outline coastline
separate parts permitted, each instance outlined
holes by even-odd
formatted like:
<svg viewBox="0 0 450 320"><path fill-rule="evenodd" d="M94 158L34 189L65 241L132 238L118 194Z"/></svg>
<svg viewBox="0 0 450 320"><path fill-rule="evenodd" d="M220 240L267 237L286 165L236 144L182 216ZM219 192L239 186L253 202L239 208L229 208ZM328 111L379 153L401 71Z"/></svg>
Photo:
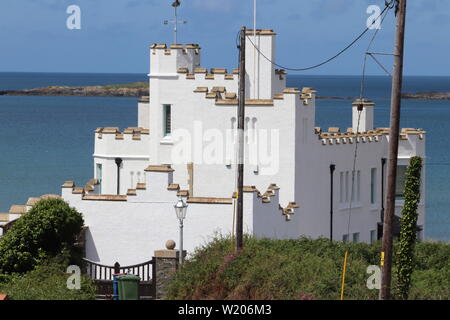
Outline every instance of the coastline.
<svg viewBox="0 0 450 320"><path fill-rule="evenodd" d="M136 83L109 85L85 86L54 86L17 90L8 90L0 91L0 96L4 95L7 96L72 96L95 97L134 97L138 98L144 96L149 96L148 82L134 82ZM450 92L427 91L429 92L403 93L402 95L402 99L413 100L450 100ZM315 97L320 100L353 100L357 97L321 96Z"/></svg>

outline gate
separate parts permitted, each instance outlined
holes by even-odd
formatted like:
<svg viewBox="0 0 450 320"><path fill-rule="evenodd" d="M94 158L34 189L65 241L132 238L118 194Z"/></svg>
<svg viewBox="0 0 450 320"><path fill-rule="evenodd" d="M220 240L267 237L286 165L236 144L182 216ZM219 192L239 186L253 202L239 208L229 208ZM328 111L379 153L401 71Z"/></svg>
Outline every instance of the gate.
<svg viewBox="0 0 450 320"><path fill-rule="evenodd" d="M139 295L141 300L151 300L155 299L156 293L156 274L154 266L155 262L155 258L139 264L127 266L122 266L117 262L112 266L103 265L84 258L83 260L85 264L84 272L94 281L97 289L97 298L107 300L112 299L113 293L113 286L112 282L114 273L125 273L139 276L141 279L139 287Z"/></svg>

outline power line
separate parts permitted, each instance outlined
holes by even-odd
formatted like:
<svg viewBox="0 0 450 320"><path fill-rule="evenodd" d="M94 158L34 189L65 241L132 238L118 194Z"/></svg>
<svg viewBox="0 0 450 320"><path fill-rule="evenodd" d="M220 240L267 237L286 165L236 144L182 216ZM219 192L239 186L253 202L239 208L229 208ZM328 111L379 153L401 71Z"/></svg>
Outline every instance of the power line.
<svg viewBox="0 0 450 320"><path fill-rule="evenodd" d="M309 67L303 68L295 68L283 66L275 62L270 59L260 51L250 38L247 36L248 40L259 53L268 61L279 68L291 71L305 71L317 68L326 64L330 62L338 57L350 48L359 40L370 30L370 26L369 26L358 36L348 45L346 47L330 58L318 64ZM385 3L385 7L375 20L373 20L372 25L383 15L385 11L391 8L391 6L395 0L391 0L389 3Z"/></svg>
<svg viewBox="0 0 450 320"><path fill-rule="evenodd" d="M387 10L380 22L380 28L377 28L370 41L367 48L364 58L363 68L361 81L360 90L360 99L362 99L364 94L365 86L366 70L367 60L367 56L370 55L386 72L390 75L389 73L378 61L369 51L378 34L379 31L386 17L389 10ZM392 9L393 7L389 5L388 4L386 8ZM381 13L380 16L382 15Z"/></svg>
<svg viewBox="0 0 450 320"><path fill-rule="evenodd" d="M355 140L355 146L353 158L351 187L350 202L348 213L347 234L348 238L350 238L350 229L351 217L353 206L353 202L357 195L358 190L355 193L355 180L356 166L358 155L358 144L359 146L358 136L362 111L362 108L358 107L358 115L356 131ZM359 102L363 105L363 97L365 86L365 77L368 52L374 41L380 29L377 29L369 42L366 52L364 56L364 61L361 81ZM374 21L372 24L377 20L384 14L382 19L380 25L382 25L387 15L389 9L394 8L390 5L394 2L392 0L391 3L386 3L386 7ZM366 31L369 29L367 27Z"/></svg>

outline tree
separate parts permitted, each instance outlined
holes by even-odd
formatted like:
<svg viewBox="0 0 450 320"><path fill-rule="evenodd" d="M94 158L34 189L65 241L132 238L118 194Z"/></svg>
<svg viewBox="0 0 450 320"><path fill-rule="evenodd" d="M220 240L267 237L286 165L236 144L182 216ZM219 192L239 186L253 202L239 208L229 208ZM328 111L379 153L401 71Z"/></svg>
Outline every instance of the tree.
<svg viewBox="0 0 450 320"><path fill-rule="evenodd" d="M24 214L0 240L0 273L24 273L31 270L36 266L49 258L57 255L66 250L74 253L73 244L84 223L82 216L76 209L70 207L66 202L61 199L50 198L41 200L28 212Z"/></svg>
<svg viewBox="0 0 450 320"><path fill-rule="evenodd" d="M399 297L404 300L408 299L412 273L414 268L414 249L416 240L418 215L417 210L420 199L421 171L422 167L422 159L417 156L411 158L406 174L406 178L404 194L404 206L402 210L401 226L398 253L397 251L398 266L397 270L398 280L398 289Z"/></svg>

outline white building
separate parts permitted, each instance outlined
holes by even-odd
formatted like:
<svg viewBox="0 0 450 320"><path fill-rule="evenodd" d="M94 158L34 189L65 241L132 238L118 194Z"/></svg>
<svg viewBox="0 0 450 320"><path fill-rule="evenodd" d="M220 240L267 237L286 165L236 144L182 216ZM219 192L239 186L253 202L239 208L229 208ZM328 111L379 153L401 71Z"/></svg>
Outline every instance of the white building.
<svg viewBox="0 0 450 320"><path fill-rule="evenodd" d="M95 133L94 178L84 187L77 187L70 180L62 186L62 197L83 214L87 228L86 241L86 258L104 264L135 264L146 260L169 239L178 239L178 225L173 206L181 195L189 204L184 230L185 248L190 252L216 233L227 234L232 233L235 214L236 153L238 69L229 72L223 68L206 69L200 66L201 48L197 45L173 45L155 44L150 47L150 96L139 100L137 125L121 131L115 127L98 128ZM333 236L333 240L371 242L379 236L387 164L383 165L383 159L387 158L389 128L373 128L374 104L368 100L353 102L353 128L318 128L315 124L316 91L310 88L286 88L286 72L277 69L253 49L247 38L246 63L246 107L244 223L245 231L258 237L297 238L303 235L314 238ZM411 156L418 155L425 158L425 132L420 129L403 129L400 138L399 157L400 177ZM255 39L250 29L247 35L269 59L275 60L275 33L271 30L257 30ZM425 200L422 192L418 223L423 229ZM357 145L358 155L353 180L352 173L354 154ZM402 201L400 197L396 202L396 215L400 216ZM397 184L401 197L402 183ZM358 115L362 107L358 131Z"/></svg>

